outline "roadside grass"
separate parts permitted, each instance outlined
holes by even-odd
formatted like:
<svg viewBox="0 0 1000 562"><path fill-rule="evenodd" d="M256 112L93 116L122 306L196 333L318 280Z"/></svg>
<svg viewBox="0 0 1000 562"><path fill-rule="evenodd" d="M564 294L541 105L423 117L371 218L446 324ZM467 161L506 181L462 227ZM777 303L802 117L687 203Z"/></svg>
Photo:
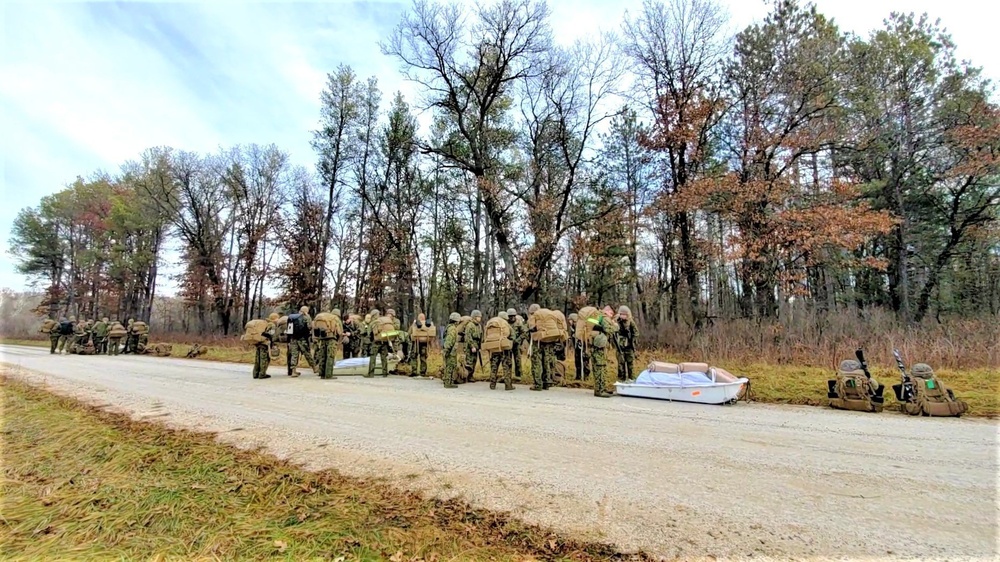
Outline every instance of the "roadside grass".
<svg viewBox="0 0 1000 562"><path fill-rule="evenodd" d="M827 407L827 380L833 377L837 360L832 359L831 368L790 365L773 365L764 363L728 362L710 363L725 368L734 374L749 378L754 399L759 402ZM955 392L957 397L969 403L969 410L966 416L993 418L1000 417L1000 369L985 367L964 369L936 368L937 375ZM254 358L252 350L236 345L225 346L211 345L207 354L198 359L251 364ZM894 368L872 365L871 370L874 377L886 387L885 411L898 411L898 405L892 394L891 385L899 382L899 372ZM693 359L660 352L643 351L636 355L635 368L637 372L653 360L680 362ZM428 374L439 377L444 363L439 350L431 349L428 361ZM0 339L0 343L48 347L48 341ZM614 354L610 353L606 382L613 386L617 367ZM171 357L183 358L191 346L174 343ZM486 370L476 367L477 379L488 378L489 361L484 353L483 363ZM525 373L524 383L530 383L530 362L528 356L522 356L522 368ZM566 386L576 388L592 388L592 383L567 380ZM566 363L567 379L572 379L575 372L571 353ZM272 367L285 364L285 352L283 348L281 358L272 362Z"/></svg>
<svg viewBox="0 0 1000 562"><path fill-rule="evenodd" d="M259 451L247 452L217 443L211 435L173 430L102 411L6 377L0 377L3 417L3 474L0 527L0 558L7 560L125 559L244 560L248 559L437 561L454 560L649 560L644 554L624 555L605 545L577 542L492 512L472 509L460 502L431 500L394 489L383 482L350 478L333 471L310 473Z"/></svg>

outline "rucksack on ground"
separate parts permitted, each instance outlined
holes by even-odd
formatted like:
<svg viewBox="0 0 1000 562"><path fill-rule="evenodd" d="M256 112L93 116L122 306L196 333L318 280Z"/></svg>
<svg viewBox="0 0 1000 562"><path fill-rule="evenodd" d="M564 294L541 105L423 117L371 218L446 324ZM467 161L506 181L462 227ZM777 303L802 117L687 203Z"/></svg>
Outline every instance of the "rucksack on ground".
<svg viewBox="0 0 1000 562"><path fill-rule="evenodd" d="M399 339L402 332L396 328L392 318L387 316L380 316L372 322L372 337L374 341L380 342L395 341Z"/></svg>
<svg viewBox="0 0 1000 562"><path fill-rule="evenodd" d="M46 319L43 323L39 331L46 334L50 333L58 326L58 322L54 320L50 319Z"/></svg>
<svg viewBox="0 0 1000 562"><path fill-rule="evenodd" d="M309 327L305 316L301 313L295 313L288 316L285 334L290 336L295 339L305 339L309 337Z"/></svg>
<svg viewBox="0 0 1000 562"><path fill-rule="evenodd" d="M565 318L561 312L543 308L530 315L528 323L530 328L537 328L531 334L534 341L542 343L549 343L562 342L568 340Z"/></svg>
<svg viewBox="0 0 1000 562"><path fill-rule="evenodd" d="M254 344L260 344L268 342L267 338L263 335L267 328L268 322L262 319L249 320L245 326L244 333L240 340Z"/></svg>
<svg viewBox="0 0 1000 562"><path fill-rule="evenodd" d="M484 338L481 348L487 352L494 353L511 350L514 344L510 338L511 334L511 328L508 322L498 317L495 317L488 320L485 325L484 334Z"/></svg>
<svg viewBox="0 0 1000 562"><path fill-rule="evenodd" d="M340 336L343 332L342 325L340 319L331 313L323 312L317 315L313 320L313 336L319 338L335 338Z"/></svg>
<svg viewBox="0 0 1000 562"><path fill-rule="evenodd" d="M913 366L910 377L913 393L909 401L902 401L900 396L899 385L892 386L896 390L897 398L901 400L901 411L911 415L917 415L941 417L959 417L969 409L967 403L956 398L953 392L936 377L932 369L927 364L918 364Z"/></svg>
<svg viewBox="0 0 1000 562"><path fill-rule="evenodd" d="M871 412L881 412L883 408L882 386L873 390L871 382L857 362L850 360L845 360L836 374L836 378L828 381L828 397L832 408L838 409Z"/></svg>
<svg viewBox="0 0 1000 562"><path fill-rule="evenodd" d="M471 316L462 316L456 328L457 340L460 343L464 343L465 339L465 332L466 328L471 320Z"/></svg>

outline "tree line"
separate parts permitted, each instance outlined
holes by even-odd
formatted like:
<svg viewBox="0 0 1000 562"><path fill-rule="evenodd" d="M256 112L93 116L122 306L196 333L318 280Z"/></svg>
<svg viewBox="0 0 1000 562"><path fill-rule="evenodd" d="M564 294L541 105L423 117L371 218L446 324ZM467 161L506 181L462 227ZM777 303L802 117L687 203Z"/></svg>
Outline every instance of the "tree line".
<svg viewBox="0 0 1000 562"><path fill-rule="evenodd" d="M894 13L866 37L845 33L810 4L778 0L763 21L729 36L727 15L714 0L647 1L638 12L626 14L618 31L564 45L553 41L548 6L539 0L497 0L468 7L417 0L379 47L417 87L419 99L383 95L376 77L362 78L344 64L328 75L312 140L318 159L315 171L291 165L288 153L273 145L236 146L205 155L167 147L150 148L116 172L81 178L18 215L9 247L21 271L46 292L43 306L52 312L150 319L163 257L176 248L183 267L178 276L185 332L229 333L274 307L307 306L361 310L390 305L406 319L420 310L439 320L452 310L494 310L531 302L568 311L587 304L628 303L649 333L681 325L696 333L714 322L735 319L771 321L793 300L816 314L884 309L903 321L1000 315L1000 186L996 156L1000 147L1000 114L982 70L957 58L951 37L929 17ZM419 115L430 116L430 128L421 131Z"/></svg>

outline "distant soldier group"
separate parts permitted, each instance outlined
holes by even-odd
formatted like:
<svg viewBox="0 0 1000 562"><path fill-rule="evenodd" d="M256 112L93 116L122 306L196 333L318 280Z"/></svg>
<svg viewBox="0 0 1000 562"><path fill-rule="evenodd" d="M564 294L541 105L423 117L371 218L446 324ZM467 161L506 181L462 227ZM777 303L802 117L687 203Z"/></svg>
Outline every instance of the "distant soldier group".
<svg viewBox="0 0 1000 562"><path fill-rule="evenodd" d="M117 321L112 321L106 317L92 322L83 317L79 321L73 316L56 319L48 318L43 322L40 332L48 334L50 338L50 354L109 355L149 353L148 346L149 327L145 322L129 319L126 327ZM124 338L124 347L121 345Z"/></svg>
<svg viewBox="0 0 1000 562"><path fill-rule="evenodd" d="M513 308L502 311L484 323L482 311L474 310L466 317L456 312L450 314L443 336L444 367L442 377L445 388L456 388L460 384L475 382L477 365L485 371L482 352L489 352L489 382L492 390L502 378L505 390L514 390L513 382L523 380L522 353L527 351L533 384L531 390L547 390L564 378L567 346L573 350L577 382L594 377L594 396L609 397L605 377L609 347L614 347L618 361L618 380L633 380L637 330L629 307L621 306L616 313L610 308L586 307L566 318L562 313L532 304L523 317ZM392 357L396 357L408 364L410 376L426 376L429 345L438 338L436 327L421 312L405 332L393 309L373 309L363 317L350 312L344 315L337 309L311 317L306 306L284 317L273 312L267 319L248 321L243 339L256 347L253 375L255 379L266 378L270 361L280 356L279 343L287 344L287 376L297 378L300 358L304 359L319 377L333 379L337 344L342 347L343 358L368 357L367 377L388 376Z"/></svg>

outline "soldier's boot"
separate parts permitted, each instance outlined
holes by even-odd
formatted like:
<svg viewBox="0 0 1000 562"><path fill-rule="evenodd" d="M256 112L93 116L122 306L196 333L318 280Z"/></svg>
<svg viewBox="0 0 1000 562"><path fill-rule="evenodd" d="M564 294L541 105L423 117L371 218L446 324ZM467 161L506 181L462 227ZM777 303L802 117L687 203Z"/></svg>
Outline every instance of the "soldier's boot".
<svg viewBox="0 0 1000 562"><path fill-rule="evenodd" d="M595 397L605 398L609 398L613 396L613 395L607 392L602 392L598 393L594 393Z"/></svg>
<svg viewBox="0 0 1000 562"><path fill-rule="evenodd" d="M258 377L260 379L264 379L271 378L271 376L267 374L263 374Z"/></svg>

